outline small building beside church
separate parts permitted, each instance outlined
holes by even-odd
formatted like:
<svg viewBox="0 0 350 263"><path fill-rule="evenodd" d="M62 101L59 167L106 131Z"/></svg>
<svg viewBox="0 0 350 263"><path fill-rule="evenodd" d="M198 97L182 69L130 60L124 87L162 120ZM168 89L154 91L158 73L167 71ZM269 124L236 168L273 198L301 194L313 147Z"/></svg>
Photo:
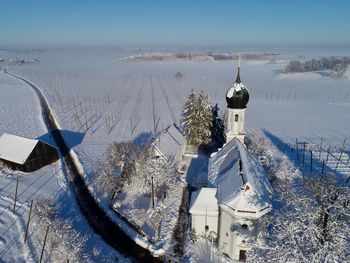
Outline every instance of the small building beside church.
<svg viewBox="0 0 350 263"><path fill-rule="evenodd" d="M38 140L29 139L22 137L10 134L4 133L0 138L0 160L7 166L13 169L18 170L25 172L31 172L39 169L45 166L58 160L59 156L56 148L48 143Z"/></svg>
<svg viewBox="0 0 350 263"><path fill-rule="evenodd" d="M177 128L173 125L172 125L161 131L157 137L156 137L152 143L154 150L156 156L165 158L169 163L178 163L182 158L185 152L186 146L186 139Z"/></svg>
<svg viewBox="0 0 350 263"><path fill-rule="evenodd" d="M246 106L249 100L249 94L248 90L240 80L240 66L238 66L238 71L236 80L233 85L228 91L226 95L227 106L226 133L226 144L218 151L212 154L208 166L208 186L197 191L192 194L191 199L190 211L191 217L191 228L196 230L196 233L201 234L205 236L212 231L216 232L218 239L218 250L234 260L246 261L246 251L249 250L249 242L254 241L264 225L264 221L267 215L272 209L271 201L272 189L268 178L263 167L257 158L249 153L244 144L244 139L245 135L244 128ZM211 204L209 212L207 206L202 204ZM216 215L216 223L213 221Z"/></svg>
<svg viewBox="0 0 350 263"><path fill-rule="evenodd" d="M218 231L218 222L219 212L218 201L216 197L217 195L217 188L202 188L198 191L194 192L191 198L190 208L189 212L191 215L191 220L193 228L196 230L196 234L199 234L203 236L208 236L213 230L217 235Z"/></svg>

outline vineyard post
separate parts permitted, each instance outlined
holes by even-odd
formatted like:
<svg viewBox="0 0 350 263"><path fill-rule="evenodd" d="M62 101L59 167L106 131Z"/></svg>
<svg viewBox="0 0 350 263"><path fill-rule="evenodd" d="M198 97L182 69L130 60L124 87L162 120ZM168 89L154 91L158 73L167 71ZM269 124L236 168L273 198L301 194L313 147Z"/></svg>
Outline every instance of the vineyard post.
<svg viewBox="0 0 350 263"><path fill-rule="evenodd" d="M33 201L32 199L31 201L30 208L28 217L27 222L25 235L24 242L26 242L29 228L30 220L32 211Z"/></svg>
<svg viewBox="0 0 350 263"><path fill-rule="evenodd" d="M305 162L305 154L306 144L304 141L303 146L303 166Z"/></svg>
<svg viewBox="0 0 350 263"><path fill-rule="evenodd" d="M313 160L313 154L311 149L310 151L311 164L310 167L310 172L312 172Z"/></svg>
<svg viewBox="0 0 350 263"><path fill-rule="evenodd" d="M346 140L344 139L343 145L342 146L340 155L335 168L335 172L336 172L340 161L342 156L345 145Z"/></svg>
<svg viewBox="0 0 350 263"><path fill-rule="evenodd" d="M298 142L296 137L296 149L297 159L299 162L299 155Z"/></svg>
<svg viewBox="0 0 350 263"><path fill-rule="evenodd" d="M18 189L19 180L17 179L16 178L16 182L15 195L14 200L13 213L15 213L17 199Z"/></svg>
<svg viewBox="0 0 350 263"><path fill-rule="evenodd" d="M323 137L321 137L320 148L319 159L321 159L322 146L323 142Z"/></svg>
<svg viewBox="0 0 350 263"><path fill-rule="evenodd" d="M154 186L153 177L153 173L151 176L151 186L152 190L151 188L152 194L152 204L153 210L155 205L154 190Z"/></svg>
<svg viewBox="0 0 350 263"><path fill-rule="evenodd" d="M330 148L329 146L327 150L327 155L326 159L325 164L327 164L329 158Z"/></svg>
<svg viewBox="0 0 350 263"><path fill-rule="evenodd" d="M48 224L46 231L43 244L41 253L40 260L39 262L41 263L42 261L45 247L48 233L49 229L49 225Z"/></svg>
<svg viewBox="0 0 350 263"><path fill-rule="evenodd" d="M323 174L324 170L325 162L323 159L322 164L321 174Z"/></svg>

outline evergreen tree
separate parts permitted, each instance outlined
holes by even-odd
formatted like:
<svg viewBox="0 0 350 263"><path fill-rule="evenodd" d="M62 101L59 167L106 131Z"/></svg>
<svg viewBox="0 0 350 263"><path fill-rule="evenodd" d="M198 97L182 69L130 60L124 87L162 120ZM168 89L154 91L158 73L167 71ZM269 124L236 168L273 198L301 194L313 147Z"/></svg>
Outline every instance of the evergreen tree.
<svg viewBox="0 0 350 263"><path fill-rule="evenodd" d="M219 116L220 110L218 104L215 104L212 108L212 140L215 141L219 148L221 148L225 142L225 126L223 118Z"/></svg>
<svg viewBox="0 0 350 263"><path fill-rule="evenodd" d="M181 124L182 125L184 130L184 134L190 144L195 144L198 140L197 132L196 131L198 124L198 119L196 115L197 113L197 100L196 95L192 89L190 93L191 94L189 94L185 103L184 108L182 115L182 119Z"/></svg>
<svg viewBox="0 0 350 263"><path fill-rule="evenodd" d="M199 127L198 131L199 135L199 143L203 143L205 144L209 142L211 138L212 120L212 111L209 99L209 96L202 91L201 91L198 97L198 119Z"/></svg>
<svg viewBox="0 0 350 263"><path fill-rule="evenodd" d="M185 104L182 116L182 125L184 129L184 133L187 139L190 144L195 145L205 144L209 142L211 138L212 118L212 114L211 107L208 95L202 92L197 96L192 89L189 95L185 103Z"/></svg>

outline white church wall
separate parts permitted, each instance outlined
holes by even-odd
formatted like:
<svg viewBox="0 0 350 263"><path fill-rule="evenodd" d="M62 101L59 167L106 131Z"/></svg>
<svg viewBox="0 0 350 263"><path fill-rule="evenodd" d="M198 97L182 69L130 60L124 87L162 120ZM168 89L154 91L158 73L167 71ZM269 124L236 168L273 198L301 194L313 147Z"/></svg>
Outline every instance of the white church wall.
<svg viewBox="0 0 350 263"><path fill-rule="evenodd" d="M233 240L232 233L230 229L230 227L232 223L232 217L225 210L221 209L220 209L219 230L219 248L220 252L224 253L230 256L231 256L233 247L232 244Z"/></svg>
<svg viewBox="0 0 350 263"><path fill-rule="evenodd" d="M254 220L243 217L238 216L236 215L237 216L232 216L232 222L233 222L231 226L233 237L233 247L232 254L230 255L232 259L237 260L241 260L243 255L244 254L250 249L248 245L248 241L252 240L251 239L256 237L257 233L257 230L258 222L255 218Z"/></svg>
<svg viewBox="0 0 350 263"><path fill-rule="evenodd" d="M193 214L191 215L192 223L192 229L195 229L196 233L204 236L208 236L211 231L214 231L217 235L218 231L218 215L203 215ZM208 226L207 230L206 227L206 226Z"/></svg>
<svg viewBox="0 0 350 263"><path fill-rule="evenodd" d="M257 219L253 219L238 215L234 215L228 211L221 209L219 221L219 247L220 251L228 255L231 259L238 260L242 259L245 253L250 249L248 245L249 241L255 240L259 231L261 231L264 226L265 228L266 217L261 218Z"/></svg>

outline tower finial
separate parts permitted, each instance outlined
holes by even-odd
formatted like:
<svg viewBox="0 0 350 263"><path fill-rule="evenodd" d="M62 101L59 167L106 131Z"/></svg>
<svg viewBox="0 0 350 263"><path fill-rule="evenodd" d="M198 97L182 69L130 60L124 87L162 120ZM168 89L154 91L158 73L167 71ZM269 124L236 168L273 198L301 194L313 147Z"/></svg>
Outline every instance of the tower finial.
<svg viewBox="0 0 350 263"><path fill-rule="evenodd" d="M237 83L241 83L240 76L240 55L238 55L237 67L238 69L237 77L235 82Z"/></svg>

